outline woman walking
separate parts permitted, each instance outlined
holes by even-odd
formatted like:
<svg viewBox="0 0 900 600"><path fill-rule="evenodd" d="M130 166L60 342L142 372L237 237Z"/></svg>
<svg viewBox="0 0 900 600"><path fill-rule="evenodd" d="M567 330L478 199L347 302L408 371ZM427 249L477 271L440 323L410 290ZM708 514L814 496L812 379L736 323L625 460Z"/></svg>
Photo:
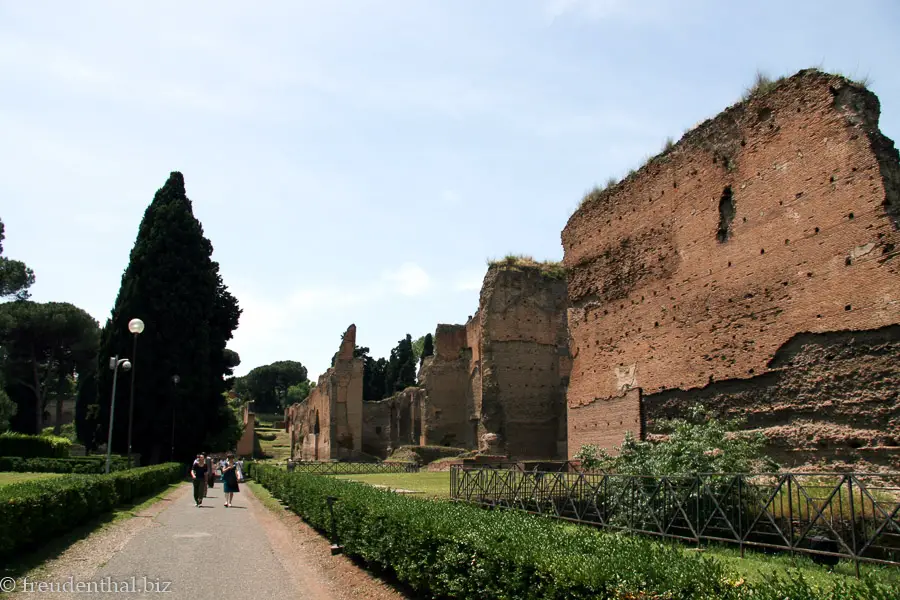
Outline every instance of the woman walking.
<svg viewBox="0 0 900 600"><path fill-rule="evenodd" d="M227 463L223 471L222 479L223 481L223 489L226 498L225 507L231 506L233 499L233 495L239 491L237 472L237 466L233 454L229 454L227 458Z"/></svg>
<svg viewBox="0 0 900 600"><path fill-rule="evenodd" d="M191 475L193 482L194 499L197 507L200 507L205 494L205 489L206 477L208 466L204 457L201 454L193 464L191 470Z"/></svg>

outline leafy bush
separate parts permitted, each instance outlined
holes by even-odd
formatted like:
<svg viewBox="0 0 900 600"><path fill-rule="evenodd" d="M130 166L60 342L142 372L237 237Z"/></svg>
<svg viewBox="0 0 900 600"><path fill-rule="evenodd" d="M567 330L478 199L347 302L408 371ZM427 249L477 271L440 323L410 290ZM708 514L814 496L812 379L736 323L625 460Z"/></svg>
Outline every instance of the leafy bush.
<svg viewBox="0 0 900 600"><path fill-rule="evenodd" d="M418 465L425 465L442 458L451 457L457 457L466 452L466 448L458 448L446 446L425 445L417 446L408 445L410 446L401 446L394 451L391 456L386 459L387 462L405 462L414 463Z"/></svg>
<svg viewBox="0 0 900 600"><path fill-rule="evenodd" d="M337 497L334 509L336 524L345 553L391 573L417 591L436 597L484 599L499 598L565 599L598 598L630 599L643 598L742 600L811 599L890 599L896 592L871 581L840 583L830 595L815 589L798 576L771 577L765 585L752 587L733 576L720 561L698 555L688 555L680 547L638 537L602 533L592 528L562 523L513 511L487 511L462 504L438 502L409 497L329 477L290 473L272 466L252 464L253 477L319 531L331 532L327 496Z"/></svg>
<svg viewBox="0 0 900 600"><path fill-rule="evenodd" d="M761 432L752 433L741 430L742 421L736 419L725 421L715 418L701 406L697 405L690 408L688 418L658 421L658 429L668 434L666 439L656 442L636 440L629 432L615 456L593 446L582 446L575 458L581 458L586 468L624 474L666 476L700 473L742 473L777 470L778 465L763 453L767 440Z"/></svg>
<svg viewBox="0 0 900 600"><path fill-rule="evenodd" d="M184 466L175 462L135 469L104 475L69 475L0 486L0 558L7 557L17 552L35 547L51 538L62 534L112 509L118 504L129 503L137 499L157 492L167 485L178 481L184 477Z"/></svg>
<svg viewBox="0 0 900 600"><path fill-rule="evenodd" d="M256 436L259 440L264 441L273 441L277 438L277 434L273 432L263 432L257 431Z"/></svg>
<svg viewBox="0 0 900 600"><path fill-rule="evenodd" d="M0 472L27 472L83 474L105 474L106 456L92 456L90 457L78 457L61 459L55 458L38 458L0 457ZM129 467L127 458L116 455L111 458L111 471L120 471Z"/></svg>
<svg viewBox="0 0 900 600"><path fill-rule="evenodd" d="M65 438L49 435L30 435L8 432L0 435L0 457L10 457L37 458L41 457L52 458L68 458L71 441Z"/></svg>
<svg viewBox="0 0 900 600"><path fill-rule="evenodd" d="M69 423L61 425L59 437L62 437L67 439L74 444L77 440L77 437L74 423ZM42 430L41 435L46 437L49 436L54 436L54 427L47 427Z"/></svg>

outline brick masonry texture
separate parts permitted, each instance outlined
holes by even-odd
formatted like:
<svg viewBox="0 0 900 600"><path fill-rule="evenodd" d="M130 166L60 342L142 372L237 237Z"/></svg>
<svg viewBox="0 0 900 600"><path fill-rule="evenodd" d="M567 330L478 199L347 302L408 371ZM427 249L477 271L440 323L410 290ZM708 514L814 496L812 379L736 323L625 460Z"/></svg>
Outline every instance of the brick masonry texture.
<svg viewBox="0 0 900 600"><path fill-rule="evenodd" d="M896 148L878 129L880 106L875 95L843 78L808 69L778 83L773 89L734 106L686 134L679 143L618 184L588 197L561 232L568 278L568 323L573 361L568 393L570 432L609 427L598 439L620 441L634 411L628 408L620 419L601 408L630 389L641 389L648 426L661 415L673 415L696 398L726 412L750 416L749 426L765 429L775 447L798 452L797 460L810 460L819 450L830 456L849 456L865 447L882 449L866 456L889 457L888 443L897 441L898 346L895 327L900 321L900 278L897 255L900 202L900 169ZM578 451L578 436L569 439L569 456ZM775 358L789 355L796 361L790 367Z"/></svg>
<svg viewBox="0 0 900 600"><path fill-rule="evenodd" d="M502 265L491 265L484 279L478 310L465 325L439 325L435 334L435 356L426 359L420 373L420 380L425 389L422 416L423 444L452 445L503 452L516 459L565 457L566 447L565 391L570 365L566 324L566 280L549 274L539 267Z"/></svg>
<svg viewBox="0 0 900 600"><path fill-rule="evenodd" d="M291 433L292 455L303 460L326 460L358 457L362 451L363 422L362 391L363 360L354 356L356 333L356 325L351 325L344 334L340 348L335 357L334 365L322 375L306 400L290 407L286 412L287 425Z"/></svg>

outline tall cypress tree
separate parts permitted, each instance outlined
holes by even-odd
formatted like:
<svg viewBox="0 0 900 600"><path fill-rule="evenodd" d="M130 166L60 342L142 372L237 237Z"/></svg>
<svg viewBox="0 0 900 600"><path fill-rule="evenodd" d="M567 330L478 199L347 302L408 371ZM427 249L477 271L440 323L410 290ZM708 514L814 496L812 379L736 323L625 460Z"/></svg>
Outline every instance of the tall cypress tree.
<svg viewBox="0 0 900 600"><path fill-rule="evenodd" d="M110 405L108 399L114 377L109 367L110 356L127 357L133 361L134 391L132 450L141 454L145 464L168 458L174 417L176 436L176 459L185 459L203 450L225 450L204 447L208 439L217 435L224 424L223 375L226 371L225 346L237 325L240 312L236 300L227 290L219 273L218 264L211 260L212 246L192 212L192 203L186 196L183 175L174 171L146 209L112 313L103 331L99 356L98 386L104 439L108 425ZM120 371L116 393L113 452L126 453L132 373ZM146 324L136 343L136 357L132 355L134 338L127 328L132 318L140 318ZM171 380L176 373L181 378L177 388Z"/></svg>

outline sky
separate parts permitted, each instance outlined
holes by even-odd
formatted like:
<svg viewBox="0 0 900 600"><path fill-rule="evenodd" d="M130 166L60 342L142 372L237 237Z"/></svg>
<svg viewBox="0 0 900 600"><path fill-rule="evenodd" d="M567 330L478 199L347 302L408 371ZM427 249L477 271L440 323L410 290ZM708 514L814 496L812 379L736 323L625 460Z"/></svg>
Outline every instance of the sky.
<svg viewBox="0 0 900 600"><path fill-rule="evenodd" d="M551 260L562 259L561 230L586 191L612 177L620 178L692 127L736 102L759 70L777 78L811 66L868 80L882 107L881 130L900 141L900 4L896 0L812 1L733 3L708 0L440 0L99 1L0 0L0 217L6 225L5 256L25 261L37 273L32 300L72 302L104 324L112 309L143 212L172 170L180 172L226 283L244 310L230 347L242 356L237 375L276 360L300 360L314 379L327 368L347 325L357 324L357 343L384 357L407 332L417 339L441 323L462 323L476 311L487 260L515 253Z"/></svg>

